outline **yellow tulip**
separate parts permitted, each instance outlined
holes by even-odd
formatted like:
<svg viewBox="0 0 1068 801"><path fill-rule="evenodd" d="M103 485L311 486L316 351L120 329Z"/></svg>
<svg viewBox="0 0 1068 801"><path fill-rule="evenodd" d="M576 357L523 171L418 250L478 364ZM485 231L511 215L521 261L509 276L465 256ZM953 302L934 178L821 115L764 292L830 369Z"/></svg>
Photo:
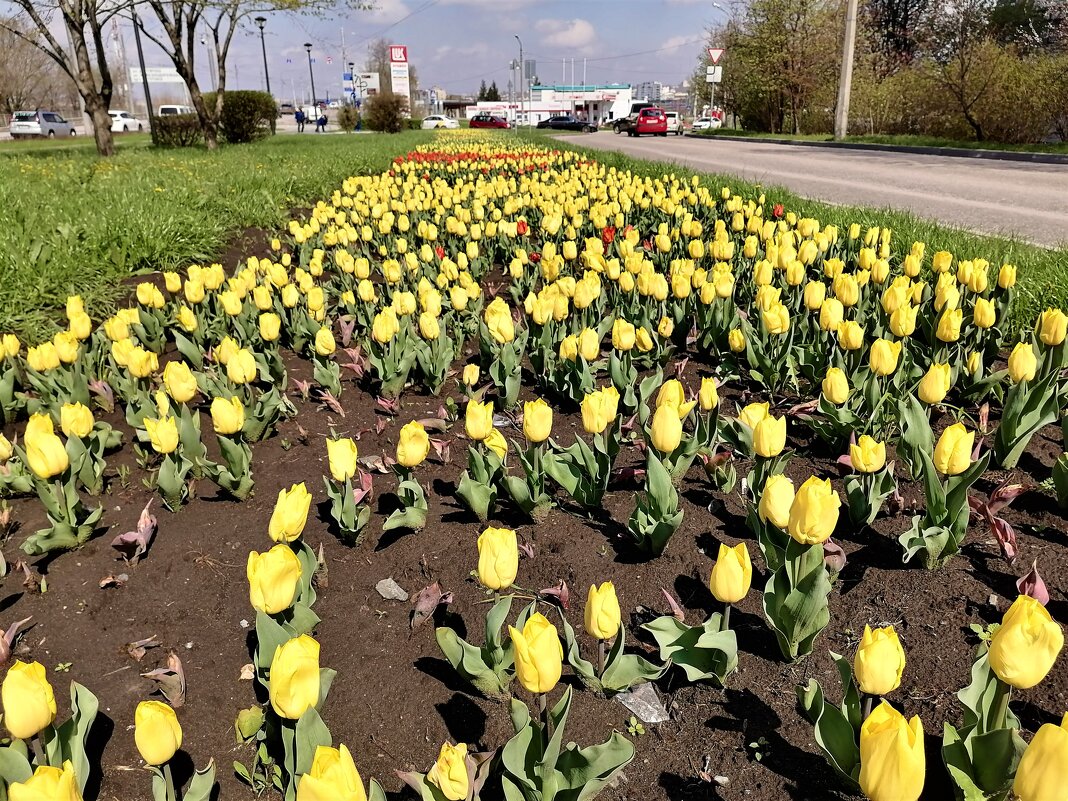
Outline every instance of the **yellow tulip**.
<svg viewBox="0 0 1068 801"><path fill-rule="evenodd" d="M528 618L522 631L510 626L509 631L514 650L516 675L523 687L531 693L546 693L552 690L559 681L562 671L563 652L557 630L553 624L540 613L535 613Z"/></svg>
<svg viewBox="0 0 1068 801"><path fill-rule="evenodd" d="M235 292L228 290L219 294L218 298L221 303L226 314L232 317L240 316L244 306L243 299Z"/></svg>
<svg viewBox="0 0 1068 801"><path fill-rule="evenodd" d="M184 297L187 302L194 305L200 304L204 300L205 294L205 288L202 282L198 280L187 279L184 285Z"/></svg>
<svg viewBox="0 0 1068 801"><path fill-rule="evenodd" d="M993 302L984 298L977 298L973 310L973 321L976 327L983 329L987 329L993 326L996 321L996 308Z"/></svg>
<svg viewBox="0 0 1068 801"><path fill-rule="evenodd" d="M792 538L803 545L822 544L832 535L837 524L841 502L829 479L822 480L814 476L806 480L798 490L791 506L788 525L788 531Z"/></svg>
<svg viewBox="0 0 1068 801"><path fill-rule="evenodd" d="M917 393L921 401L930 405L942 403L951 387L951 368L949 364L940 364L934 363L928 370L919 383Z"/></svg>
<svg viewBox="0 0 1068 801"><path fill-rule="evenodd" d="M334 337L330 327L325 325L320 327L315 337L314 342L315 351L318 356L323 357L328 356L334 353L336 349L336 345Z"/></svg>
<svg viewBox="0 0 1068 801"><path fill-rule="evenodd" d="M728 344L732 352L739 353L746 349L746 343L744 335L741 330L736 328L731 330L728 335Z"/></svg>
<svg viewBox="0 0 1068 801"><path fill-rule="evenodd" d="M966 366L968 373L974 376L982 369L983 362L981 353L974 351L968 355Z"/></svg>
<svg viewBox="0 0 1068 801"><path fill-rule="evenodd" d="M243 429L245 421L245 409L240 399L236 397L229 398L214 398L210 407L211 416L214 428L217 434L228 436L238 433Z"/></svg>
<svg viewBox="0 0 1068 801"><path fill-rule="evenodd" d="M698 394L698 399L701 410L707 412L711 411L717 407L719 402L717 385L715 379L710 377L706 377L702 379Z"/></svg>
<svg viewBox="0 0 1068 801"><path fill-rule="evenodd" d="M0 346L2 344L3 356L7 358L11 358L18 355L21 349L21 344L18 338L12 334L4 334L0 341Z"/></svg>
<svg viewBox="0 0 1068 801"><path fill-rule="evenodd" d="M720 543L717 558L710 575L709 584L713 596L719 601L726 604L738 603L746 596L750 589L752 577L752 565L745 542L741 542L732 548Z"/></svg>
<svg viewBox="0 0 1068 801"><path fill-rule="evenodd" d="M596 639L605 640L615 637L621 626L621 612L614 585L611 581L606 581L599 586L591 585L588 595L584 615L584 622L587 632Z"/></svg>
<svg viewBox="0 0 1068 801"><path fill-rule="evenodd" d="M477 545L479 556L477 573L480 581L488 589L499 591L511 587L515 580L518 570L519 557L516 532L510 529L488 527L478 538Z"/></svg>
<svg viewBox="0 0 1068 801"><path fill-rule="evenodd" d="M53 689L47 679L44 666L37 662L27 663L17 660L9 668L0 688L0 700L2 700L4 725L15 739L29 739L54 722L57 710Z"/></svg>
<svg viewBox="0 0 1068 801"><path fill-rule="evenodd" d="M493 404L471 400L467 403L465 418L465 431L470 440L479 441L485 440L493 430Z"/></svg>
<svg viewBox="0 0 1068 801"><path fill-rule="evenodd" d="M81 403L66 404L61 407L61 428L66 437L86 438L92 431L95 422L91 411Z"/></svg>
<svg viewBox="0 0 1068 801"><path fill-rule="evenodd" d="M906 662L904 651L893 625L872 630L870 626L866 625L854 661L854 670L858 685L862 693L878 696L885 696L899 687Z"/></svg>
<svg viewBox="0 0 1068 801"><path fill-rule="evenodd" d="M424 427L417 421L411 421L401 428L396 453L398 463L407 468L414 468L425 460L429 452L430 445L428 436Z"/></svg>
<svg viewBox="0 0 1068 801"><path fill-rule="evenodd" d="M182 329L188 333L196 331L199 325L198 319L193 311L188 306L181 306L176 313L175 320ZM115 337L110 335L113 340Z"/></svg>
<svg viewBox="0 0 1068 801"><path fill-rule="evenodd" d="M910 336L915 332L919 307L906 303L898 307L890 316L890 324L891 332L896 336L902 338Z"/></svg>
<svg viewBox="0 0 1068 801"><path fill-rule="evenodd" d="M387 307L375 315L372 324L372 337L378 344L386 344L390 342L399 331L399 323L396 314L392 308Z"/></svg>
<svg viewBox="0 0 1068 801"><path fill-rule="evenodd" d="M785 446L786 438L786 420L785 416L777 418L769 414L758 422L753 431L753 444L756 455L765 458L771 458L779 455Z"/></svg>
<svg viewBox="0 0 1068 801"><path fill-rule="evenodd" d="M1054 799L1063 799L1068 778L1068 714L1059 725L1048 723L1042 725L1022 756L1016 771L1013 787L1013 792L1018 801L1050 801Z"/></svg>
<svg viewBox="0 0 1068 801"><path fill-rule="evenodd" d="M8 788L8 801L82 801L78 780L71 760L65 760L61 769L45 765L39 765L29 779L24 782L14 782Z"/></svg>
<svg viewBox="0 0 1068 801"><path fill-rule="evenodd" d="M951 309L947 308L942 314L939 320L936 331L936 336L940 341L950 343L959 340L961 327L963 320L963 311L960 309Z"/></svg>
<svg viewBox="0 0 1068 801"><path fill-rule="evenodd" d="M820 306L820 315L819 322L821 330L838 332L839 327L844 320L844 308L840 301L834 298L826 298Z"/></svg>
<svg viewBox="0 0 1068 801"><path fill-rule="evenodd" d="M531 443L540 443L546 440L551 434L553 418L552 408L542 399L538 399L524 403L523 425L524 434Z"/></svg>
<svg viewBox="0 0 1068 801"><path fill-rule="evenodd" d="M504 344L513 341L515 336L515 328L511 311L506 302L499 295L486 308L484 314L484 321L491 336L497 344Z"/></svg>
<svg viewBox="0 0 1068 801"><path fill-rule="evenodd" d="M297 720L310 708L314 707L318 702L320 692L319 643L308 635L301 635L277 647L271 661L269 681L270 702L277 715L290 720Z"/></svg>
<svg viewBox="0 0 1068 801"><path fill-rule="evenodd" d="M181 277L178 273L171 271L167 271L163 273L166 288L169 293L174 294L182 290L182 281Z"/></svg>
<svg viewBox="0 0 1068 801"><path fill-rule="evenodd" d="M901 350L901 342L893 342L883 339L877 339L871 346L869 357L869 364L873 373L884 377L892 374L896 371Z"/></svg>
<svg viewBox="0 0 1068 801"><path fill-rule="evenodd" d="M88 315L82 313L71 317L70 322L69 331L77 340L82 341L88 338L92 332L92 322Z"/></svg>
<svg viewBox="0 0 1068 801"><path fill-rule="evenodd" d="M175 417L167 415L159 419L145 418L144 423L145 429L149 436L151 446L157 452L165 455L174 452L179 445L179 436Z"/></svg>
<svg viewBox="0 0 1068 801"><path fill-rule="evenodd" d="M258 371L254 356L250 350L241 348L234 352L226 364L227 377L235 384L244 385L256 379Z"/></svg>
<svg viewBox="0 0 1068 801"><path fill-rule="evenodd" d="M674 322L670 317L663 316L660 321L657 328L657 332L661 337L668 338L672 336L675 327Z"/></svg>
<svg viewBox="0 0 1068 801"><path fill-rule="evenodd" d="M46 342L38 346L29 348L27 352L26 360L29 367L34 371L43 373L56 368L61 363L55 345L51 342Z"/></svg>
<svg viewBox="0 0 1068 801"><path fill-rule="evenodd" d="M790 329L790 318L789 311L785 305L781 303L777 303L768 309L762 312L762 323L767 332L774 335L779 335L786 334Z"/></svg>
<svg viewBox="0 0 1068 801"><path fill-rule="evenodd" d="M1059 309L1049 308L1042 312L1039 316L1036 329L1040 339L1047 346L1057 346L1064 342L1068 333L1068 315Z"/></svg>
<svg viewBox="0 0 1068 801"><path fill-rule="evenodd" d="M1037 359L1031 344L1020 342L1013 349L1008 360L1008 369L1011 380L1015 383L1034 380L1037 370Z"/></svg>
<svg viewBox="0 0 1068 801"><path fill-rule="evenodd" d="M508 443L501 432L498 429L494 428L484 442L485 446L496 455L499 460L503 462L507 456L508 450Z"/></svg>
<svg viewBox="0 0 1068 801"><path fill-rule="evenodd" d="M250 551L247 562L246 574L250 590L250 603L258 611L271 615L277 614L291 607L296 597L299 582L302 576L302 569L300 561L290 546L280 542L265 553Z"/></svg>
<svg viewBox="0 0 1068 801"><path fill-rule="evenodd" d="M355 442L350 438L340 438L338 439L327 439L326 444L327 448L329 469L332 476L337 482L343 482L353 477L358 469L358 450Z"/></svg>
<svg viewBox="0 0 1068 801"><path fill-rule="evenodd" d="M630 351L635 345L635 338L636 334L635 327L627 321L622 319L616 319L613 324L612 331L612 339L613 347L618 350L623 352Z"/></svg>
<svg viewBox="0 0 1068 801"><path fill-rule="evenodd" d="M317 746L310 770L300 778L297 788L296 801L368 801L363 784L348 748L343 744L337 749L326 746Z"/></svg>
<svg viewBox="0 0 1068 801"><path fill-rule="evenodd" d="M438 319L433 315L427 312L424 312L419 315L418 322L419 331L423 339L430 341L435 340L440 336L441 330Z"/></svg>
<svg viewBox="0 0 1068 801"><path fill-rule="evenodd" d="M480 369L478 364L468 364L463 368L462 375L462 382L465 386L472 387L478 383L480 375Z"/></svg>
<svg viewBox="0 0 1068 801"><path fill-rule="evenodd" d="M78 359L80 351L79 342L77 338L67 332L60 332L53 337L53 343L57 354L61 362L65 364L72 364Z"/></svg>
<svg viewBox="0 0 1068 801"><path fill-rule="evenodd" d="M619 395L617 390L610 386L586 395L581 402L581 412L584 430L588 433L595 434L602 433L615 421L618 409Z"/></svg>
<svg viewBox="0 0 1068 801"><path fill-rule="evenodd" d="M789 525L791 509L795 499L795 492L793 482L783 474L775 474L767 478L758 506L758 515L763 522L768 522L782 530L786 530Z"/></svg>
<svg viewBox="0 0 1068 801"><path fill-rule="evenodd" d="M934 450L934 463L938 471L947 476L953 476L961 474L971 466L972 462L971 456L974 445L975 432L968 432L962 423L958 422L946 428L941 435Z"/></svg>
<svg viewBox="0 0 1068 801"><path fill-rule="evenodd" d="M128 361L126 366L132 375L138 378L147 378L158 370L158 358L156 354L152 352L139 347L134 347L130 352Z"/></svg>
<svg viewBox="0 0 1068 801"><path fill-rule="evenodd" d="M470 791L468 770L466 762L467 754L467 745L462 743L454 746L447 742L442 745L437 760L426 776L428 782L438 787L444 797L450 801L465 801L468 797Z"/></svg>
<svg viewBox="0 0 1068 801"><path fill-rule="evenodd" d="M182 744L182 730L172 706L159 701L141 701L135 711L135 745L145 763L152 766L160 766L170 761Z"/></svg>
<svg viewBox="0 0 1068 801"><path fill-rule="evenodd" d="M9 439L0 432L0 465L5 464L10 459L14 452L14 446Z"/></svg>
<svg viewBox="0 0 1068 801"><path fill-rule="evenodd" d="M844 371L836 367L829 367L821 385L823 395L829 402L835 405L840 405L846 402L851 394L851 390L848 380Z"/></svg>
<svg viewBox="0 0 1068 801"><path fill-rule="evenodd" d="M814 311L821 308L826 298L826 285L817 281L812 281L805 285L804 294L804 302L807 309Z"/></svg>
<svg viewBox="0 0 1068 801"><path fill-rule="evenodd" d="M862 435L856 444L850 444L849 449L852 466L859 473L873 473L883 469L886 463L886 454L885 443L874 439L868 435Z"/></svg>
<svg viewBox="0 0 1068 801"><path fill-rule="evenodd" d="M32 472L39 478L47 480L64 472L69 464L69 459L61 439L55 435L51 418L42 414L33 414L26 426L24 440L28 464Z"/></svg>
<svg viewBox="0 0 1068 801"><path fill-rule="evenodd" d="M291 542L299 538L305 527L312 498L305 485L302 481L293 485L288 489L280 490L269 523L269 535L274 542Z"/></svg>
<svg viewBox="0 0 1068 801"><path fill-rule="evenodd" d="M754 430L759 422L769 416L770 403L766 402L762 403L752 403L743 408L738 415L738 421L751 430Z"/></svg>
<svg viewBox="0 0 1068 801"><path fill-rule="evenodd" d="M1000 268L998 278L998 284L1001 289L1010 289L1015 285L1017 276L1017 268L1013 265L1005 264Z"/></svg>
<svg viewBox="0 0 1068 801"><path fill-rule="evenodd" d="M870 801L917 801L922 793L925 777L924 733L918 715L908 721L884 700L862 724L860 734L860 766L859 785Z"/></svg>
<svg viewBox="0 0 1068 801"><path fill-rule="evenodd" d="M1042 681L1052 668L1064 644L1064 637L1060 626L1040 602L1027 595L1020 595L1004 614L1000 628L995 632L990 641L989 660L991 667L998 678L1016 689L1030 689Z"/></svg>
<svg viewBox="0 0 1068 801"><path fill-rule="evenodd" d="M840 346L845 350L851 351L860 349L864 343L864 329L856 322L851 320L842 322L837 326L838 341Z"/></svg>
<svg viewBox="0 0 1068 801"><path fill-rule="evenodd" d="M935 272L939 273L943 273L949 270L952 264L953 258L953 254L947 251L939 251L934 254L932 258L932 267Z"/></svg>
<svg viewBox="0 0 1068 801"><path fill-rule="evenodd" d="M648 353L653 349L654 343L651 335L645 327L641 326L636 330L635 341L636 346L641 353Z"/></svg>
<svg viewBox="0 0 1068 801"><path fill-rule="evenodd" d="M600 354L601 341L600 336L597 332L590 328L586 328L581 331L577 337L577 352L585 361L590 362L595 361Z"/></svg>
<svg viewBox="0 0 1068 801"><path fill-rule="evenodd" d="M183 361L172 361L167 364L163 372L163 381L164 387L172 399L178 403L187 403L196 395L198 388L196 379L189 367Z"/></svg>

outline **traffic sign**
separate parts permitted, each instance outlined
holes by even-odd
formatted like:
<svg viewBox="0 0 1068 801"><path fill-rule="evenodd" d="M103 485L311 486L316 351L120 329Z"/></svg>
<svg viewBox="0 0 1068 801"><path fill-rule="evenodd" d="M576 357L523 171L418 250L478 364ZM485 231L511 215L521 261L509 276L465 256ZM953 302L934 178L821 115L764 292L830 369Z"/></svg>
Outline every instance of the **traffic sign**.
<svg viewBox="0 0 1068 801"><path fill-rule="evenodd" d="M714 84L722 82L722 73L723 69L722 66L710 66L706 68L706 83Z"/></svg>
<svg viewBox="0 0 1068 801"><path fill-rule="evenodd" d="M712 65L717 65L725 50L721 48L707 48L709 59Z"/></svg>

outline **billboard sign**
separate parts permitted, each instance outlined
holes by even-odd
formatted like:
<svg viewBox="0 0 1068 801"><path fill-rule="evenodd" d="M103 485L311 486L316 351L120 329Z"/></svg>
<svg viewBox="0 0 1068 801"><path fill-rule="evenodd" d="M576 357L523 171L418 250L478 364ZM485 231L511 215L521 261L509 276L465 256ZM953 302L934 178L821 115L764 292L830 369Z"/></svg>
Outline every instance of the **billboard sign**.
<svg viewBox="0 0 1068 801"><path fill-rule="evenodd" d="M390 71L391 87L394 94L401 95L408 99L410 108L411 103L410 78L407 47L402 45L391 45L389 49L390 59Z"/></svg>
<svg viewBox="0 0 1068 801"><path fill-rule="evenodd" d="M184 83L184 81L178 73L176 69L172 67L146 67L145 72L148 83ZM131 82L137 83L142 81L142 71L138 68L130 68L130 78Z"/></svg>

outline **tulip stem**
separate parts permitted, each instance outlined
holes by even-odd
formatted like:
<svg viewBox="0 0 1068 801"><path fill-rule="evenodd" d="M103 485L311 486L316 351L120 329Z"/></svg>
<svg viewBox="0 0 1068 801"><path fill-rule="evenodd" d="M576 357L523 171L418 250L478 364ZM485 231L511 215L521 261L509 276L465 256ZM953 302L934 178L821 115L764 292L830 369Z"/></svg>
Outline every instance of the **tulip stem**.
<svg viewBox="0 0 1068 801"><path fill-rule="evenodd" d="M725 631L729 630L732 604L726 602L724 610L721 628L721 631Z"/></svg>
<svg viewBox="0 0 1068 801"><path fill-rule="evenodd" d="M37 767L46 766L49 764L41 740L40 734L35 734L30 739L30 743L35 756Z"/></svg>
<svg viewBox="0 0 1068 801"><path fill-rule="evenodd" d="M548 713L546 693L540 693L538 697L539 712L545 732L546 743L551 737L551 721Z"/></svg>
<svg viewBox="0 0 1068 801"><path fill-rule="evenodd" d="M1011 693L1011 687L1006 683L998 679L997 682L997 704L993 721L993 727L998 729L1006 727L1006 720L1008 712Z"/></svg>
<svg viewBox="0 0 1068 801"><path fill-rule="evenodd" d="M865 694L863 698L862 709L862 722L868 718L871 713L873 704L874 697L869 694Z"/></svg>
<svg viewBox="0 0 1068 801"><path fill-rule="evenodd" d="M176 801L176 793L172 774L169 761L161 766L161 770L165 782L166 790L166 797L167 801Z"/></svg>
<svg viewBox="0 0 1068 801"><path fill-rule="evenodd" d="M598 676L602 675L604 671L606 654L605 653L605 641L601 639L598 639Z"/></svg>

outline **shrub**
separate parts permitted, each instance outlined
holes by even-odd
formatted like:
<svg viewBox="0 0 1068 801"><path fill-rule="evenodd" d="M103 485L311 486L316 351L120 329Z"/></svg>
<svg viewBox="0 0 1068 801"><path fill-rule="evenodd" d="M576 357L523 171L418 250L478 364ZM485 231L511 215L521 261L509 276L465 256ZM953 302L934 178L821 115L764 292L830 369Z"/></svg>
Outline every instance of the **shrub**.
<svg viewBox="0 0 1068 801"><path fill-rule="evenodd" d="M350 132L354 130L360 118L359 109L353 106L343 106L338 110L337 119L337 123L341 130Z"/></svg>
<svg viewBox="0 0 1068 801"><path fill-rule="evenodd" d="M371 97L365 102L363 116L366 127L373 131L392 133L398 133L407 127L406 116L408 109L408 101L404 96L391 93L380 93Z"/></svg>
<svg viewBox="0 0 1068 801"><path fill-rule="evenodd" d="M189 147L197 145L201 139L201 129L199 119L196 114L185 114L154 117L151 123L155 130L155 140L157 145L163 147Z"/></svg>
<svg viewBox="0 0 1068 801"><path fill-rule="evenodd" d="M278 112L275 100L265 92L242 90L225 92L219 126L221 135L228 143L245 143L261 139L270 134Z"/></svg>

